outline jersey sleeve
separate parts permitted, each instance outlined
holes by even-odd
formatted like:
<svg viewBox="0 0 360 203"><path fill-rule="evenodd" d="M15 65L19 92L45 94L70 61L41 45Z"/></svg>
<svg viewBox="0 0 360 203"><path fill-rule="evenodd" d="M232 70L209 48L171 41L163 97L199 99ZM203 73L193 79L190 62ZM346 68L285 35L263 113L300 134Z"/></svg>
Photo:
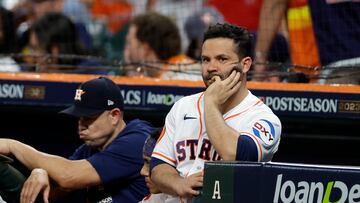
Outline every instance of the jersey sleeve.
<svg viewBox="0 0 360 203"><path fill-rule="evenodd" d="M157 160L157 163L151 163L151 166L155 167L159 162L159 160L160 160L171 165L175 167L177 164L176 158L174 150L174 142L176 126L175 125L175 120L177 104L176 102L166 117L165 121L165 125L162 133L159 138L152 154L152 157L156 159L153 160Z"/></svg>
<svg viewBox="0 0 360 203"><path fill-rule="evenodd" d="M270 161L277 150L280 141L281 129L281 123L277 116L271 113L267 114L258 115L251 119L249 121L243 129L241 129L239 133L240 135L238 139L237 149L236 160L243 161L259 161L263 162Z"/></svg>

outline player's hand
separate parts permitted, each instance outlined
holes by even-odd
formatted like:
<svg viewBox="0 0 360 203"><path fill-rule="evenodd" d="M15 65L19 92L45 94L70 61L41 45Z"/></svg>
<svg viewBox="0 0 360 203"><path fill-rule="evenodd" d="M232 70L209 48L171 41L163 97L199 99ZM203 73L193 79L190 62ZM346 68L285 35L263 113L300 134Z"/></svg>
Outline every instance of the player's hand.
<svg viewBox="0 0 360 203"><path fill-rule="evenodd" d="M175 192L181 197L188 198L194 196L201 194L199 193L201 192L196 189L203 186L203 171L196 173L182 179L181 184L180 182L177 188L179 189Z"/></svg>
<svg viewBox="0 0 360 203"><path fill-rule="evenodd" d="M214 82L207 88L204 94L204 98L206 103L210 103L213 104L218 107L227 101L230 96L239 91L241 84L241 73L235 70L233 70L230 75L226 79L222 80L219 76L214 76L213 78Z"/></svg>
<svg viewBox="0 0 360 203"><path fill-rule="evenodd" d="M10 139L0 139L0 154L2 154L7 155L11 153L10 147L11 141Z"/></svg>
<svg viewBox="0 0 360 203"><path fill-rule="evenodd" d="M49 176L45 170L38 168L33 170L32 170L31 174L25 182L23 186L20 198L20 203L34 203L39 193L42 192L43 196L43 199L44 203L49 203L48 198L49 198L50 188Z"/></svg>

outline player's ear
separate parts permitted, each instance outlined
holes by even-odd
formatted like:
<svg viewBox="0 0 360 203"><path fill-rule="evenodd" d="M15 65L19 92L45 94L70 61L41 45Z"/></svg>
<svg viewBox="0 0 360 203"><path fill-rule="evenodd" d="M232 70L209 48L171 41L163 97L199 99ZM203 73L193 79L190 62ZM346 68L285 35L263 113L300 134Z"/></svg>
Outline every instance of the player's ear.
<svg viewBox="0 0 360 203"><path fill-rule="evenodd" d="M249 70L251 66L252 62L252 61L251 57L247 56L243 58L240 63L241 63L242 67L242 71L243 73L247 73Z"/></svg>
<svg viewBox="0 0 360 203"><path fill-rule="evenodd" d="M111 110L110 113L111 118L114 123L116 123L123 119L123 113L119 108L115 108Z"/></svg>

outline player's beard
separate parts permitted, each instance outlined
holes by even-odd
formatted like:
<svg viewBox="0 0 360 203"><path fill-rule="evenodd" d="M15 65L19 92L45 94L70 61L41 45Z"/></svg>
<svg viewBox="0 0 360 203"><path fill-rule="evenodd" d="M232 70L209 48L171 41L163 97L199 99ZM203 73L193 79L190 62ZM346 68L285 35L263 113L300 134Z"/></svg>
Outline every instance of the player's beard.
<svg viewBox="0 0 360 203"><path fill-rule="evenodd" d="M229 72L223 73L211 73L207 75L202 74L203 81L206 87L208 87L215 81L214 76L219 76L222 81L229 77L232 72L235 69L231 69ZM242 80L244 73L243 75L242 70L237 70L240 71L241 75L241 80Z"/></svg>

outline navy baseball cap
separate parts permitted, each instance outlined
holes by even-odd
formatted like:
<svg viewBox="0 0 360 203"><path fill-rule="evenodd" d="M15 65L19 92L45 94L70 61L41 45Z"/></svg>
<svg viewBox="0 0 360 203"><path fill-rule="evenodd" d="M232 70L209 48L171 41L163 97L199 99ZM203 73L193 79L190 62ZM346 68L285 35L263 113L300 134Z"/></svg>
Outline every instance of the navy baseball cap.
<svg viewBox="0 0 360 203"><path fill-rule="evenodd" d="M82 83L76 91L74 99L74 104L68 108L60 112L77 117L88 117L96 115L101 113L107 110L111 110L115 108L120 108L118 109L123 110L123 105L124 101L119 87L111 80L105 77L99 77Z"/></svg>

